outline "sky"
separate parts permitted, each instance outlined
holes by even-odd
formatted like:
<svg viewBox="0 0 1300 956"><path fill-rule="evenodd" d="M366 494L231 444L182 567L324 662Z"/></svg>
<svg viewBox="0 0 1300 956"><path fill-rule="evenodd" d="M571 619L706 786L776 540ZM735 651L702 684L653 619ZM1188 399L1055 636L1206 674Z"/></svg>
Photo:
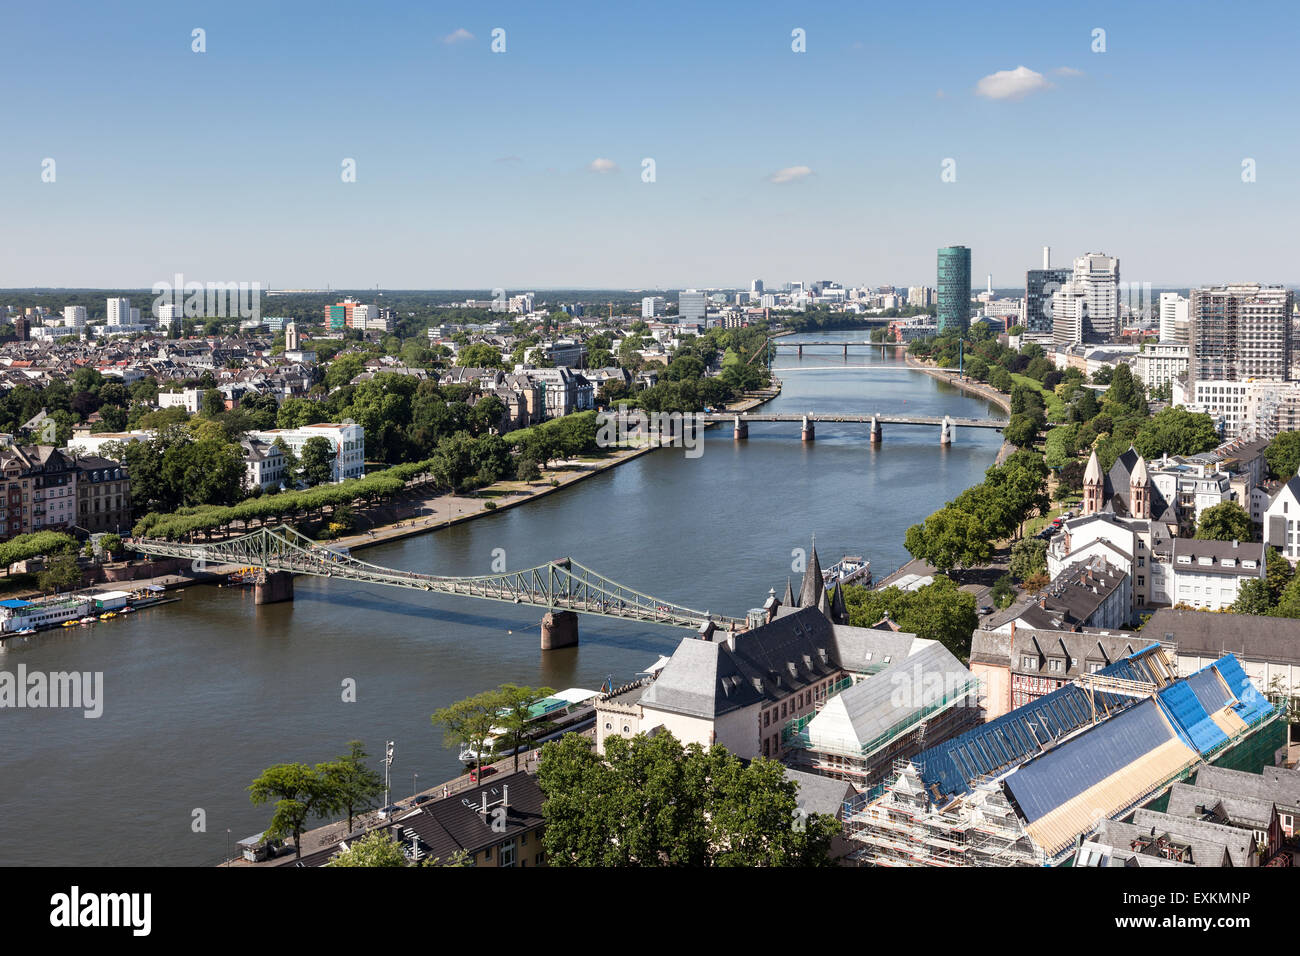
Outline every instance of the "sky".
<svg viewBox="0 0 1300 956"><path fill-rule="evenodd" d="M970 245L974 285L1019 286L1050 244L1056 266L1090 250L1120 257L1122 280L1172 288L1232 281L1300 282L1289 238L1300 207L1300 129L1295 122L1300 14L1291 3L765 3L604 3L118 2L26 4L0 2L0 287L149 287L178 273L195 282L257 281L270 288L719 288L828 279L850 284L934 284L938 246Z"/></svg>

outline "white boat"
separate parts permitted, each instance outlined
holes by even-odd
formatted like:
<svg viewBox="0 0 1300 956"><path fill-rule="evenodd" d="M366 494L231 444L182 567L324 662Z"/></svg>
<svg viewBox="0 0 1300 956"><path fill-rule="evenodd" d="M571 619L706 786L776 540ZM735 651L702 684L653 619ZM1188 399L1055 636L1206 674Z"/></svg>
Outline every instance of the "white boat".
<svg viewBox="0 0 1300 956"><path fill-rule="evenodd" d="M869 560L860 555L845 555L840 561L823 570L823 585L830 588L837 583L841 585L851 584L866 587L871 585L872 579Z"/></svg>
<svg viewBox="0 0 1300 956"><path fill-rule="evenodd" d="M534 703L529 710L529 721L537 721L544 728L539 732L526 735L524 742L518 749L522 751L559 736L571 728L563 726L545 730L547 724L552 724L578 710L580 706L598 696L601 692L578 688L568 688ZM500 738L508 731L503 727L495 727L485 741L485 761L493 757L508 756L510 751L496 748ZM478 764L478 751L466 745L460 750L459 758L464 765L472 767Z"/></svg>

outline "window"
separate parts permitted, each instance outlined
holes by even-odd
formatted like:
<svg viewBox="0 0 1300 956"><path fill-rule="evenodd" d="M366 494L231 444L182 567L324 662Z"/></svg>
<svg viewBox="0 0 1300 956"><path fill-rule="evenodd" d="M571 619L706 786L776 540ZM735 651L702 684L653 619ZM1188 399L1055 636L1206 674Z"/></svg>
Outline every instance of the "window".
<svg viewBox="0 0 1300 956"><path fill-rule="evenodd" d="M1037 666L1035 658L1031 656L1024 656L1022 659L1022 669L1036 669Z"/></svg>
<svg viewBox="0 0 1300 956"><path fill-rule="evenodd" d="M763 718L763 726L766 727L770 725L771 713L770 711L764 711Z"/></svg>
<svg viewBox="0 0 1300 956"><path fill-rule="evenodd" d="M501 846L497 864L502 867L513 867L515 864L515 843L512 841Z"/></svg>

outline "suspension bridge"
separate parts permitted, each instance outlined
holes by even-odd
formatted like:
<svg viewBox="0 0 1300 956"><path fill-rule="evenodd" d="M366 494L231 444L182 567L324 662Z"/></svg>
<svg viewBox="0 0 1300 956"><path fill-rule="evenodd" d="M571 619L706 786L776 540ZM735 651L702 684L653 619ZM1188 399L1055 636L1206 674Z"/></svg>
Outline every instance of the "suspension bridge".
<svg viewBox="0 0 1300 956"><path fill-rule="evenodd" d="M541 626L541 647L545 650L578 644L577 613L706 631L712 629L745 629L745 620L692 609L631 589L565 557L527 569L472 576L439 576L393 569L362 561L344 550L335 550L306 536L286 524L217 542L200 544L153 539L135 539L129 546L144 554L190 560L197 571L225 566L261 569L255 584L255 604L265 604L293 600L293 575L307 575L542 608L546 610Z"/></svg>

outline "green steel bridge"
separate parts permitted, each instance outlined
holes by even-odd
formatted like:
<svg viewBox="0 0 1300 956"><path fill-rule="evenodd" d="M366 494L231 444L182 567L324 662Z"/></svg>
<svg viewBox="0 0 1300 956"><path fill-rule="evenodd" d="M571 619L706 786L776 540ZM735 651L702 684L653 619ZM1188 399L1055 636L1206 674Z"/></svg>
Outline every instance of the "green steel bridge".
<svg viewBox="0 0 1300 956"><path fill-rule="evenodd" d="M291 576L302 574L542 608L549 612L569 612L701 630L710 623L718 629L744 629L745 620L695 610L631 589L567 558L521 570L473 576L439 576L393 569L362 561L343 550L335 550L304 535L287 525L262 529L224 541L202 544L136 538L129 547L144 554L190 560L195 571L224 566L258 568L282 582L281 593L258 603L285 600L292 598Z"/></svg>

